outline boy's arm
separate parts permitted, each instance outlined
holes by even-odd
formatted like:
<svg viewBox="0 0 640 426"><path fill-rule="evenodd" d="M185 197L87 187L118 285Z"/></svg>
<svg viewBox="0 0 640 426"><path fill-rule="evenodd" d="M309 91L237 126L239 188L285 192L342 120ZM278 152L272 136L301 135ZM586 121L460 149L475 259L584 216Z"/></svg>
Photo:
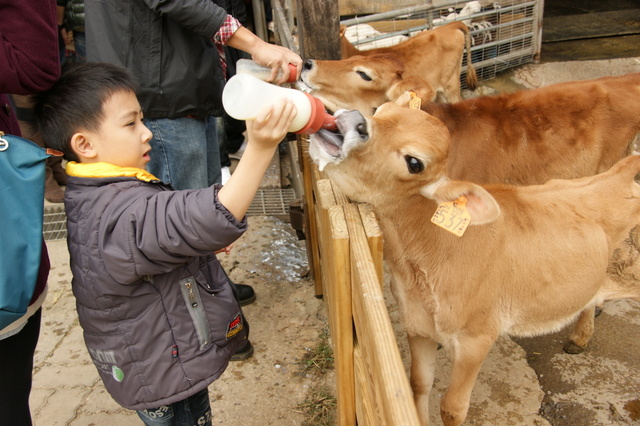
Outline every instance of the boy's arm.
<svg viewBox="0 0 640 426"><path fill-rule="evenodd" d="M291 100L285 99L280 99L274 105L264 108L254 120L247 121L248 146L230 179L218 193L218 199L236 219L240 220L244 217L258 189L264 174L269 165L279 143L283 139L297 112Z"/></svg>

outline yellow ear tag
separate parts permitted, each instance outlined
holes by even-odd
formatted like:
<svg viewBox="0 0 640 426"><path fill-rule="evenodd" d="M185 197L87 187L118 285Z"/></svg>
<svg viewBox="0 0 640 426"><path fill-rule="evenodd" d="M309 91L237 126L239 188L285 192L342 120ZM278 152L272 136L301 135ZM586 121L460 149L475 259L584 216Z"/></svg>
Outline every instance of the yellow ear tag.
<svg viewBox="0 0 640 426"><path fill-rule="evenodd" d="M463 235L467 228L470 222L470 215L466 208L467 199L463 195L454 201L441 203L438 207L430 221L435 224L452 233L459 237Z"/></svg>
<svg viewBox="0 0 640 426"><path fill-rule="evenodd" d="M415 91L410 91L410 95L409 108L412 109L421 109L421 98L418 97Z"/></svg>

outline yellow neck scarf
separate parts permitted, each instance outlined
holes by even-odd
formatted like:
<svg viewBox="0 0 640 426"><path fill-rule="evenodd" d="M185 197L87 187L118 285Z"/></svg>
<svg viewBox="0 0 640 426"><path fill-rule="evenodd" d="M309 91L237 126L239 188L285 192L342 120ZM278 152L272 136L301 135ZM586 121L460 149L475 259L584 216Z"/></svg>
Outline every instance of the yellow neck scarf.
<svg viewBox="0 0 640 426"><path fill-rule="evenodd" d="M133 167L123 167L104 162L92 163L79 163L71 161L66 164L66 172L69 176L95 178L114 177L134 177L144 182L160 181L155 176L145 170Z"/></svg>

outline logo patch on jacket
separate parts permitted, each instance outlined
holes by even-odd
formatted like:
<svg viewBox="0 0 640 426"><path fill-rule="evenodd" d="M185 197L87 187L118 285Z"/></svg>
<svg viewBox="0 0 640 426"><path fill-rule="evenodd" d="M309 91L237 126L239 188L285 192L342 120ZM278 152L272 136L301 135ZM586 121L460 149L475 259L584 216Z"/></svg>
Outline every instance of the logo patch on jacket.
<svg viewBox="0 0 640 426"><path fill-rule="evenodd" d="M244 327L242 317L239 313L228 325L227 327L226 338L228 340L232 338L240 332L243 328Z"/></svg>
<svg viewBox="0 0 640 426"><path fill-rule="evenodd" d="M117 366L115 351L111 350L101 350L88 348L92 361L99 371L105 375L110 375L118 382L122 382L124 379L124 373L122 369Z"/></svg>

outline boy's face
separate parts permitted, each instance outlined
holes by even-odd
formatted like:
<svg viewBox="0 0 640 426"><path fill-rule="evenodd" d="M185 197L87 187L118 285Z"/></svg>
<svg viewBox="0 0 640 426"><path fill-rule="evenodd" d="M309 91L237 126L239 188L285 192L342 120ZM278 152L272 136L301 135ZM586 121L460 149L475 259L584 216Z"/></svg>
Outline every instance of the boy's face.
<svg viewBox="0 0 640 426"><path fill-rule="evenodd" d="M112 94L103 105L103 120L97 133L85 132L96 153L94 161L110 163L122 167L133 167L144 169L150 160L149 153L151 149L149 142L152 137L152 132L142 123L143 115L140 105L135 94L128 91L119 91Z"/></svg>

